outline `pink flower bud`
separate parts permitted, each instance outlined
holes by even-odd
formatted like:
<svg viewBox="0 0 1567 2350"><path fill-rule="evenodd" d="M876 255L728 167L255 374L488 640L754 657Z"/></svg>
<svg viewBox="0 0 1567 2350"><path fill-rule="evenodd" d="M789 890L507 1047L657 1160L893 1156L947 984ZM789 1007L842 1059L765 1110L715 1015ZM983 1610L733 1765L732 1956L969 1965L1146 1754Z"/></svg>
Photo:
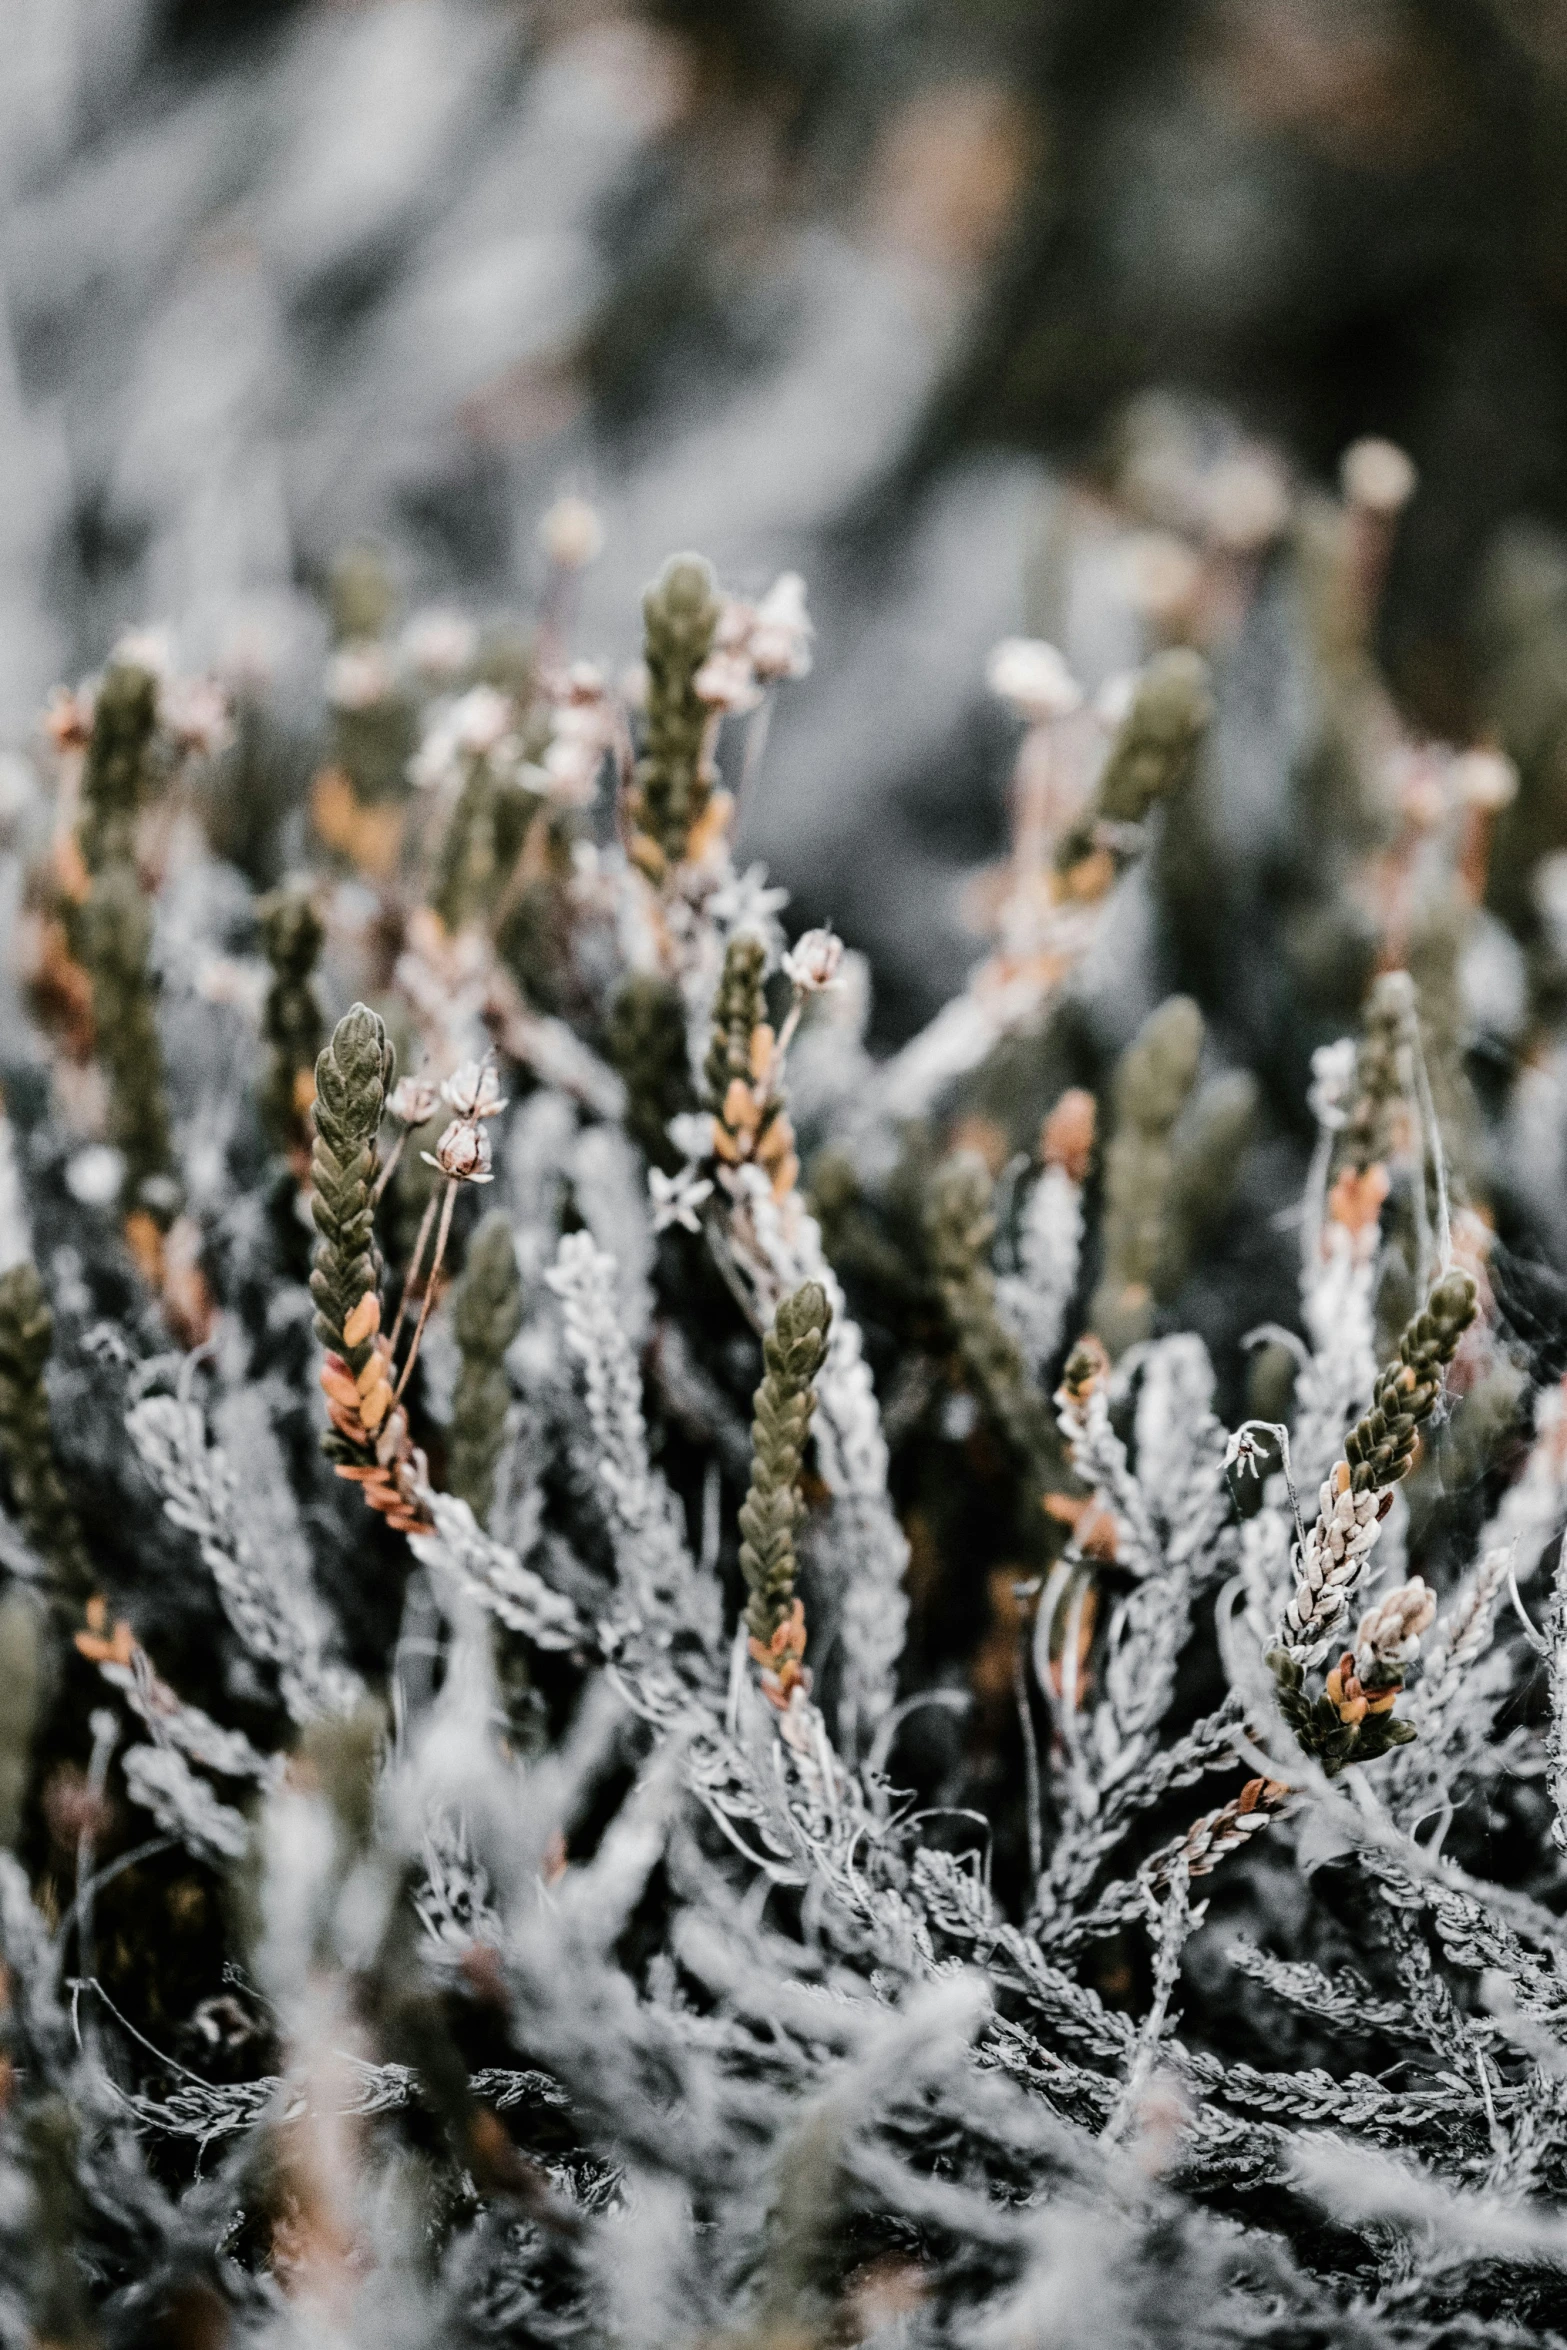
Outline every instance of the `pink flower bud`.
<svg viewBox="0 0 1567 2350"><path fill-rule="evenodd" d="M423 1153L423 1157L444 1175L458 1182L486 1183L492 1180L490 1143L487 1129L470 1119L456 1118L443 1131L433 1154Z"/></svg>

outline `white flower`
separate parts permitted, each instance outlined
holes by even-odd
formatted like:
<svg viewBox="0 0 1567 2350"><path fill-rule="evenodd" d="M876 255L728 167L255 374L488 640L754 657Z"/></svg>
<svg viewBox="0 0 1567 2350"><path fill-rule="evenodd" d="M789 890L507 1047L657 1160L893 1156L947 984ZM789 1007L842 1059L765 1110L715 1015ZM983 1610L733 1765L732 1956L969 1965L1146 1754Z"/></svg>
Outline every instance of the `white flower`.
<svg viewBox="0 0 1567 2350"><path fill-rule="evenodd" d="M1281 535L1289 519L1290 503L1288 485L1279 461L1265 449L1241 451L1215 465L1203 484L1202 503L1209 536L1219 545L1238 553L1259 551Z"/></svg>
<svg viewBox="0 0 1567 2350"><path fill-rule="evenodd" d="M603 758L617 739L617 714L601 672L591 663L578 662L552 684L553 711L553 738L543 757L543 773L550 796L567 805L586 806L594 799Z"/></svg>
<svg viewBox="0 0 1567 2350"><path fill-rule="evenodd" d="M223 687L211 677L168 679L163 682L159 697L159 718L182 750L211 758L228 747L233 737L229 698Z"/></svg>
<svg viewBox="0 0 1567 2350"><path fill-rule="evenodd" d="M700 700L729 714L742 714L757 707L763 697L749 658L744 652L718 649L709 654L693 678L693 691Z"/></svg>
<svg viewBox="0 0 1567 2350"><path fill-rule="evenodd" d="M805 581L798 573L782 573L756 607L746 649L756 675L767 682L802 679L811 670L814 629L807 610Z"/></svg>
<svg viewBox="0 0 1567 2350"><path fill-rule="evenodd" d="M672 1176L655 1167L648 1169L648 1186L653 1205L653 1230L660 1232L676 1224L693 1233L700 1231L698 1210L713 1193L713 1182L700 1176L694 1166L688 1163Z"/></svg>
<svg viewBox="0 0 1567 2350"><path fill-rule="evenodd" d="M538 541L551 562L563 569L576 571L592 563L601 552L604 542L603 524L597 512L589 502L579 496L567 495L555 501L543 515L538 526Z"/></svg>
<svg viewBox="0 0 1567 2350"><path fill-rule="evenodd" d="M413 616L402 634L402 651L410 666L428 679L454 679L470 668L479 644L474 624L462 614L440 609L431 609Z"/></svg>
<svg viewBox="0 0 1567 2350"><path fill-rule="evenodd" d="M678 1112L668 1123L667 1130L672 1144L690 1161L702 1160L712 1152L713 1119L709 1113L697 1111Z"/></svg>
<svg viewBox="0 0 1567 2350"><path fill-rule="evenodd" d="M508 697L489 686L478 685L458 699L451 709L450 718L454 739L459 749L470 754L483 755L494 749L511 730L514 714L513 704Z"/></svg>
<svg viewBox="0 0 1567 2350"><path fill-rule="evenodd" d="M468 1060L445 1079L440 1088L440 1096L453 1111L458 1120L483 1121L498 1115L508 1104L500 1094L498 1074L492 1061Z"/></svg>
<svg viewBox="0 0 1567 2350"><path fill-rule="evenodd" d="M405 1075L395 1086L386 1103L387 1113L409 1129L424 1125L434 1113L441 1098L440 1090L433 1081L420 1076Z"/></svg>
<svg viewBox="0 0 1567 2350"><path fill-rule="evenodd" d="M1083 695L1057 648L1040 640L1013 638L1001 641L992 651L986 665L986 681L992 692L1011 702L1024 717L1035 724L1069 715L1081 706Z"/></svg>
<svg viewBox="0 0 1567 2350"><path fill-rule="evenodd" d="M421 1153L423 1159L452 1180L482 1184L492 1181L490 1141L487 1128L472 1120L459 1117L450 1123L439 1138L434 1153Z"/></svg>
<svg viewBox="0 0 1567 2350"><path fill-rule="evenodd" d="M1341 487L1348 502L1364 511L1390 517L1396 515L1408 501L1418 483L1418 471L1405 452L1387 439L1369 437L1358 440L1345 451L1340 466Z"/></svg>
<svg viewBox="0 0 1567 2350"><path fill-rule="evenodd" d="M1463 802L1484 812L1495 813L1511 804L1517 793L1519 782L1518 771L1513 761L1500 751L1476 748L1460 754L1452 762L1450 782Z"/></svg>
<svg viewBox="0 0 1567 2350"><path fill-rule="evenodd" d="M802 993L814 993L837 985L845 951L842 941L830 929L816 928L803 933L793 949L783 957L783 970L795 989Z"/></svg>
<svg viewBox="0 0 1567 2350"><path fill-rule="evenodd" d="M111 658L111 666L138 668L148 673L163 684L172 678L174 667L172 641L168 629L159 627L134 630L125 633L116 643Z"/></svg>
<svg viewBox="0 0 1567 2350"><path fill-rule="evenodd" d="M1308 1106L1319 1125L1337 1131L1346 1120L1356 1077L1357 1049L1353 1038L1342 1038L1314 1049L1311 1060L1312 1080L1308 1092Z"/></svg>
<svg viewBox="0 0 1567 2350"><path fill-rule="evenodd" d="M104 1144L89 1144L70 1159L65 1170L67 1187L82 1206L109 1207L119 1198L125 1179L126 1163L123 1155L115 1146Z"/></svg>
<svg viewBox="0 0 1567 2350"><path fill-rule="evenodd" d="M755 863L714 892L708 902L708 909L715 923L727 933L749 930L766 939L774 928L774 917L788 902L788 890L768 885L765 865Z"/></svg>
<svg viewBox="0 0 1567 2350"><path fill-rule="evenodd" d="M392 697L397 682L392 662L384 646L367 640L344 645L332 658L327 675L327 697L337 709L353 712L366 710Z"/></svg>

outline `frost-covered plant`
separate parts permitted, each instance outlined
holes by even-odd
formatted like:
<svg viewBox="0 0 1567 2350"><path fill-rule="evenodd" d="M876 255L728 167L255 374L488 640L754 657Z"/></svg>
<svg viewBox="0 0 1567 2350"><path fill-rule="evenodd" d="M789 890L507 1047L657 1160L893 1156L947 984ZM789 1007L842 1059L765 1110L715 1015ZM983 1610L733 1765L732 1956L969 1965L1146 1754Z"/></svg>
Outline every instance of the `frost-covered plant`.
<svg viewBox="0 0 1567 2350"><path fill-rule="evenodd" d="M766 697L811 661L800 583L743 603L683 556L649 590L640 712L556 641L437 700L388 649L385 582L350 564L338 578L332 757L314 801L321 878L244 908L190 822L148 835L176 784L176 685L118 663L55 730L86 780L42 848L53 1003L91 1011L50 1031L54 1083L13 1088L0 1288L0 2033L0 2343L527 2344L1552 2342L1562 2330L1567 2067L1567 1393L1497 1304L1503 1258L1450 1133L1467 1106L1413 981L1391 965L1369 994L1362 1034L1317 1053L1296 1317L1260 1332L1276 1409L1247 1417L1245 1367L1180 1320L1234 1275L1259 1098L1185 997L1093 1038L1100 947L1168 801L1194 789L1210 691L1187 650L1152 663L1115 722L1091 711L1048 646L1003 646L992 675L1030 729L996 947L928 1033L877 1065L841 1013L853 973L830 931L783 939L778 894L731 860L732 790ZM82 907L105 873L185 938L114 993ZM1035 788L1068 723L1083 757L1071 789Z"/></svg>

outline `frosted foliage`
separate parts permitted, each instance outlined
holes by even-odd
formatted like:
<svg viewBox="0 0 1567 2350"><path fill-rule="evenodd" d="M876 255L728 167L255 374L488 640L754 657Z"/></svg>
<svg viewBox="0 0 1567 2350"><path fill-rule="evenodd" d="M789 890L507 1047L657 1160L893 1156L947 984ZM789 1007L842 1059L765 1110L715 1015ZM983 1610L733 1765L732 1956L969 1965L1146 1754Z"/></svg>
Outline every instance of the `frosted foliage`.
<svg viewBox="0 0 1567 2350"><path fill-rule="evenodd" d="M677 557L647 585L641 674L576 659L600 518L573 488L536 543L543 595L526 639L395 609L396 583L360 548L334 574L326 713L287 807L288 882L253 903L244 846L218 834L295 755L250 670L234 713L146 638L50 706L47 823L23 837L26 1053L0 1142L0 2342L408 2350L1273 2349L1337 2342L1543 2350L1559 2340L1567 2144L1567 1435L1551 1269L1522 1255L1516 1199L1479 1214L1490 1128L1435 1007L1424 1090L1374 1027L1316 1062L1314 1159L1280 1120L1251 1151L1228 1025L1183 1001L1142 1018L1187 837L1157 802L1210 788L1196 755L1218 690L1184 639L1296 558L1288 492L1256 452L1196 436L1145 465L1147 513L1186 515L1173 567L1204 592L1152 631L1182 638L1115 695L1033 642L999 663L1019 759L1012 855L973 895L991 947L928 1029L878 1056L863 971L731 846L772 721L812 659L806 595ZM385 3L277 30L306 112L338 126L331 170L307 142L252 225L309 288L312 252L356 284L396 217L405 157L373 136L382 34L430 87L401 130L461 159L473 219L448 252L430 224L416 316L378 348L464 379L476 441L527 468L532 375L493 338L469 349L448 276L530 215L483 129L526 84L548 127L558 247L509 257L571 350L590 294L604 149L637 156L692 99L686 33L618 20L521 34L505 12ZM1419 793L1421 859L1472 890L1478 769L1428 747L1388 788ZM188 243L131 182L126 234ZM179 461L177 416L145 461Z"/></svg>

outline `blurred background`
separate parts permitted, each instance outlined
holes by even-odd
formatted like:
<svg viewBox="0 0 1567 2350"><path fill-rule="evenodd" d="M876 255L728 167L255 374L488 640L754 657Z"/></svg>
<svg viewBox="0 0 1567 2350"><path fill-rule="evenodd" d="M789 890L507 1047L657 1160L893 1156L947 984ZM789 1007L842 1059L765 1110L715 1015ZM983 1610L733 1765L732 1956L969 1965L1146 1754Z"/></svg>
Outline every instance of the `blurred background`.
<svg viewBox="0 0 1567 2350"><path fill-rule="evenodd" d="M564 492L593 501L605 551L580 578L573 643L616 664L635 656L637 592L673 547L701 547L737 592L801 570L820 632L814 675L783 702L743 813L742 848L873 957L879 1039L898 1040L959 984L978 951L963 884L1002 848L1016 722L984 686L985 654L1010 633L1055 640L1090 694L1164 641L1200 642L1220 682L1203 919L1121 939L1120 1034L1175 980L1200 995L1226 1048L1298 1102L1314 1026L1274 1034L1270 1002L1323 976L1275 951L1303 851L1297 785L1331 728L1335 665L1310 623L1311 517L1352 441L1385 435L1412 456L1419 478L1381 565L1371 627L1379 679L1410 738L1504 743L1523 770L1527 849L1493 864L1489 1020L1500 1050L1537 1005L1552 910L1535 877L1567 837L1567 84L1567 11L1558 0L669 0L644 7L506 0L9 0L0 52L0 735L25 742L49 684L96 665L128 624L169 624L183 662L264 681L297 771L275 787L302 802L320 721L325 579L345 545L382 546L407 609L457 602L485 617L529 607L543 576L538 520ZM236 833L235 854L266 882L288 851L283 821ZM1227 871L1258 942L1213 961ZM1365 973L1350 961L1338 984L1351 1021Z"/></svg>

